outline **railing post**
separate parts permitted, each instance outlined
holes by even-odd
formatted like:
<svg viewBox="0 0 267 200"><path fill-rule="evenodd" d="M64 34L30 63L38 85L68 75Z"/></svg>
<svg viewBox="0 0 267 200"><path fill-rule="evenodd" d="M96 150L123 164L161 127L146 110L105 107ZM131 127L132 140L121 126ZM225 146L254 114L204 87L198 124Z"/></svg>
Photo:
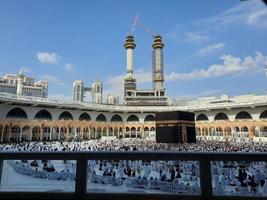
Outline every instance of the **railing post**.
<svg viewBox="0 0 267 200"><path fill-rule="evenodd" d="M1 189L1 185L3 176L3 168L4 160L1 160L0 158L0 187Z"/></svg>
<svg viewBox="0 0 267 200"><path fill-rule="evenodd" d="M211 171L211 167L210 160L204 158L200 160L199 159L200 171L200 183L201 193L202 199L207 200L211 199L212 197L212 186Z"/></svg>
<svg viewBox="0 0 267 200"><path fill-rule="evenodd" d="M87 184L87 165L87 160L85 159L78 159L77 161L76 174L75 191L75 199L77 200L84 199L86 194Z"/></svg>

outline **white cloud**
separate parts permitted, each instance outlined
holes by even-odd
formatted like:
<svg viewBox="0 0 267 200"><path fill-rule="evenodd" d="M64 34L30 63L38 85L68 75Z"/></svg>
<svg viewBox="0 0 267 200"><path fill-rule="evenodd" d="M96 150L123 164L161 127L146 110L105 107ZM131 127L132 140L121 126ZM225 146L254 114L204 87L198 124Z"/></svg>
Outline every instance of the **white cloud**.
<svg viewBox="0 0 267 200"><path fill-rule="evenodd" d="M117 75L119 76L115 76L108 78L105 84L107 87L104 91L105 94L114 94L115 96L119 96L122 101L124 94L123 96L124 86L124 81L125 75ZM147 83L151 83L152 85L152 74L151 72L147 72L142 69L139 69L135 70L134 76L136 79L138 89L139 88L143 86Z"/></svg>
<svg viewBox="0 0 267 200"><path fill-rule="evenodd" d="M143 70L145 69L137 69L135 73L134 74L135 79L136 77L137 83L138 84L144 84L150 82L152 82L152 72L146 71Z"/></svg>
<svg viewBox="0 0 267 200"><path fill-rule="evenodd" d="M41 75L40 78L40 79L48 81L48 83L52 83L59 86L66 86L66 83L65 83L56 77L56 76L48 74L43 74L45 75Z"/></svg>
<svg viewBox="0 0 267 200"><path fill-rule="evenodd" d="M179 33L179 34L175 32L179 32L180 31L176 31L174 32L166 33L164 36L167 38L177 40L175 41L182 42L187 42L198 43L210 40L210 38L206 35L196 32L188 32L183 34Z"/></svg>
<svg viewBox="0 0 267 200"><path fill-rule="evenodd" d="M64 66L67 71L72 71L74 68L74 64L70 63L66 63Z"/></svg>
<svg viewBox="0 0 267 200"><path fill-rule="evenodd" d="M252 13L248 16L247 21L248 24L256 25L259 24L266 26L267 24L267 9L265 8L258 10L254 13Z"/></svg>
<svg viewBox="0 0 267 200"><path fill-rule="evenodd" d="M218 14L218 15L212 17L199 20L198 22L201 26L205 25L205 28L220 29L225 28L232 25L241 25L241 24L260 27L266 27L267 25L267 11L266 7L261 1L257 0L253 0L249 1L244 1L239 3L238 5Z"/></svg>
<svg viewBox="0 0 267 200"><path fill-rule="evenodd" d="M185 41L194 42L201 42L209 40L209 37L195 32L188 32L190 33L185 33L183 38Z"/></svg>
<svg viewBox="0 0 267 200"><path fill-rule="evenodd" d="M210 54L220 49L224 48L225 44L223 43L218 43L216 44L210 45L201 49L198 51L198 55L203 56Z"/></svg>
<svg viewBox="0 0 267 200"><path fill-rule="evenodd" d="M257 72L261 70L263 70L263 68L267 63L267 56L262 55L262 53L258 52L257 51L255 57L248 56L243 59L229 55L224 55L220 57L223 61L223 63L221 64L214 64L210 65L207 69L196 69L190 72L186 73L180 73L172 72L165 77L166 81L185 80L191 80L222 76L235 74L246 73Z"/></svg>
<svg viewBox="0 0 267 200"><path fill-rule="evenodd" d="M37 54L37 58L40 63L49 64L57 64L59 59L60 59L60 55L59 57L56 53L52 52L38 52Z"/></svg>

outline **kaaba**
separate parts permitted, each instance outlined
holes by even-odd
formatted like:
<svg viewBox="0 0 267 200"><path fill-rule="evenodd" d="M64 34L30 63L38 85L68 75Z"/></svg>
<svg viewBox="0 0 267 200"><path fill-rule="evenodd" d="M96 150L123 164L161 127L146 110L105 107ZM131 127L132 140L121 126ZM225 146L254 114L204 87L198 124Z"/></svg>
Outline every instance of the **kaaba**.
<svg viewBox="0 0 267 200"><path fill-rule="evenodd" d="M183 142L191 143L195 143L196 141L195 122L195 118L194 113L181 111L173 111L171 112L159 112L155 114L156 128L156 142L159 143L185 143Z"/></svg>

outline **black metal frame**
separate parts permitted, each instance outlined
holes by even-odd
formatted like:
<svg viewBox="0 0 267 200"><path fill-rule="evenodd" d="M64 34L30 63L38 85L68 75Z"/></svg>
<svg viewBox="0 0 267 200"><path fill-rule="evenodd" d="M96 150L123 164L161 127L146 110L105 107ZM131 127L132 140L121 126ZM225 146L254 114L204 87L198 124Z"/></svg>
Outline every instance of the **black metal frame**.
<svg viewBox="0 0 267 200"><path fill-rule="evenodd" d="M267 153L219 153L215 152L213 153L203 152L199 153L179 152L0 152L0 179L1 181L1 176L3 164L3 160L24 160L22 159L31 160L76 160L77 162L75 189L75 193L59 192L4 192L0 192L0 199L62 199L66 200L71 199L104 199L155 199L185 199L218 200L222 199L233 200L252 200L257 199L261 200L266 199L266 197L244 196L212 196L211 169L210 161L267 161ZM87 170L88 160L186 160L199 161L200 169L200 179L201 195L193 195L165 194L152 194L120 193L87 193Z"/></svg>

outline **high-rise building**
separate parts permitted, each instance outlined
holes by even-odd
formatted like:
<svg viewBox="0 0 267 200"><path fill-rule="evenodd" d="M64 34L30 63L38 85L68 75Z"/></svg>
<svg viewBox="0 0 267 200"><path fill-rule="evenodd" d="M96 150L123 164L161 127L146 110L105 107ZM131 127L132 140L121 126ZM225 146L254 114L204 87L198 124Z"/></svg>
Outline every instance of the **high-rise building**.
<svg viewBox="0 0 267 200"><path fill-rule="evenodd" d="M72 97L73 101L80 102L84 101L83 100L84 92L84 85L83 81L79 80L75 80L73 83L73 88Z"/></svg>
<svg viewBox="0 0 267 200"><path fill-rule="evenodd" d="M34 78L30 77L27 77L24 75L22 70L20 70L19 74L16 75L12 74L7 74L2 78L0 80L0 92L4 93L15 94L22 96L31 96L36 97L47 98L48 90L48 82L46 81L41 80L35 83L34 82Z"/></svg>
<svg viewBox="0 0 267 200"><path fill-rule="evenodd" d="M103 88L102 83L100 80L96 80L96 81L92 83L92 85L88 87L84 86L84 85L83 81L79 80L75 80L73 83L73 85L72 100L75 102L83 102L83 98L87 92L91 93L92 101L94 103L95 103L99 104L103 102Z"/></svg>

